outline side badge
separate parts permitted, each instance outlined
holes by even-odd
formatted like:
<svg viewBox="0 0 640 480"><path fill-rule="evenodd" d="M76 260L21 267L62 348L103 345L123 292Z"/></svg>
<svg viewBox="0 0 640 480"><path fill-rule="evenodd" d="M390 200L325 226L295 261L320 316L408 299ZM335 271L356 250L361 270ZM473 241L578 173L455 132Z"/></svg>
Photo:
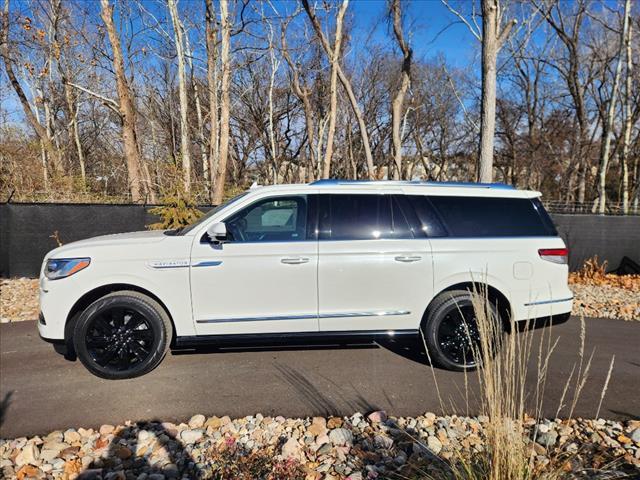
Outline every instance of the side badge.
<svg viewBox="0 0 640 480"><path fill-rule="evenodd" d="M146 263L151 267L157 269L184 268L189 266L189 260L185 259L178 259L176 260L153 260Z"/></svg>

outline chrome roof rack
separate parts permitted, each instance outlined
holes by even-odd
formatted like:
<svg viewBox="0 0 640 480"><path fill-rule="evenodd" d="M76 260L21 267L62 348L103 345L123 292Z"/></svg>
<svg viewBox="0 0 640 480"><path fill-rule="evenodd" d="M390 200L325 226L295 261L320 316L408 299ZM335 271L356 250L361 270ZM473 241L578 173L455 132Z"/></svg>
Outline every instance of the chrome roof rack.
<svg viewBox="0 0 640 480"><path fill-rule="evenodd" d="M332 179L322 179L309 183L309 185L320 186L326 186L364 184L407 185L438 187L455 187L476 188L507 189L511 190L515 189L513 186L502 183L489 183L459 182L449 181L443 182L412 180L401 181L391 180L354 180Z"/></svg>

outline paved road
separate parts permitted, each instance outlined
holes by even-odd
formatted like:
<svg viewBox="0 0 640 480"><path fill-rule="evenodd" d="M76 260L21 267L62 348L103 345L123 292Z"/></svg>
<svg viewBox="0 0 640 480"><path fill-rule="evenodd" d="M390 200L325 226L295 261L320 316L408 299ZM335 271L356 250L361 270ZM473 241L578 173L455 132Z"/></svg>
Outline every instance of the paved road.
<svg viewBox="0 0 640 480"><path fill-rule="evenodd" d="M155 371L139 379L120 381L105 381L92 376L77 362L67 362L37 336L35 321L0 325L0 399L4 404L0 436L4 438L42 433L72 426L96 427L104 423L120 423L125 420L183 420L195 413L237 416L253 414L297 416L341 414L382 409L396 415L415 415L429 411L440 412L432 370L425 365L425 354L407 343L390 343L380 347L340 348L336 347L247 350L169 355ZM638 418L640 414L640 324L613 320L587 319L587 354L595 347L590 379L579 402L576 415L594 416L611 357L615 354L615 365L601 415L616 418ZM561 337L552 362L545 401L547 415L553 416L567 378L577 358L579 321L572 318L568 323L553 328L552 335ZM443 400L448 405L453 403L459 414L465 414L464 374L434 370Z"/></svg>

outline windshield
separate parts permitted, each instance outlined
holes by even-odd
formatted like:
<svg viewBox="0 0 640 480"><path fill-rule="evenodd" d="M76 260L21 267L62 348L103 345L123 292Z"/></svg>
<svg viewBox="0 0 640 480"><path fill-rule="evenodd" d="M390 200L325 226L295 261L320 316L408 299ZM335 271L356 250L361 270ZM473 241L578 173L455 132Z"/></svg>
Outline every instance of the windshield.
<svg viewBox="0 0 640 480"><path fill-rule="evenodd" d="M212 209L200 218L195 222L184 228L176 232L176 234L183 235L189 232L200 225L206 221L218 212L237 201L248 194L250 192L244 192L217 206Z"/></svg>

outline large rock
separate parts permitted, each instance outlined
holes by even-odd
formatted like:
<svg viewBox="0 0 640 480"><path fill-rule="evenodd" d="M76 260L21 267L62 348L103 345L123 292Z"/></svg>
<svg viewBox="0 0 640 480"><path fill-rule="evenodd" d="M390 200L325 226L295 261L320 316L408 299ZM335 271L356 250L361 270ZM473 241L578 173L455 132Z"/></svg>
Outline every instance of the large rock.
<svg viewBox="0 0 640 480"><path fill-rule="evenodd" d="M442 444L440 440L436 437L434 436L430 436L427 441L427 445L430 450L435 454L437 455L442 449Z"/></svg>
<svg viewBox="0 0 640 480"><path fill-rule="evenodd" d="M201 439L204 435L204 431L200 429L196 429L192 430L185 430L181 432L180 437L182 441L186 444L191 444L195 443Z"/></svg>
<svg viewBox="0 0 640 480"><path fill-rule="evenodd" d="M311 435L318 436L323 435L327 433L326 420L322 417L314 417L311 424L307 430Z"/></svg>
<svg viewBox="0 0 640 480"><path fill-rule="evenodd" d="M369 421L373 423L381 423L386 421L387 420L387 416L386 412L382 411L377 411L370 413L368 416Z"/></svg>
<svg viewBox="0 0 640 480"><path fill-rule="evenodd" d="M329 434L329 438L333 445L341 446L344 445L351 445L353 441L353 435L351 431L347 429L343 428L334 428Z"/></svg>
<svg viewBox="0 0 640 480"><path fill-rule="evenodd" d="M282 456L287 459L293 459L299 462L303 462L305 460L305 456L302 447L297 440L293 438L289 438L282 448Z"/></svg>
<svg viewBox="0 0 640 480"><path fill-rule="evenodd" d="M536 439L536 442L545 447L549 448L554 446L557 440L558 434L553 430L549 430L548 432L540 434Z"/></svg>
<svg viewBox="0 0 640 480"><path fill-rule="evenodd" d="M25 445L17 456L15 460L16 465L21 466L27 464L35 464L39 457L39 453L37 448L34 444L30 443Z"/></svg>
<svg viewBox="0 0 640 480"><path fill-rule="evenodd" d="M200 414L199 414L192 416L189 421L188 424L191 429L197 429L201 428L205 424L205 420L206 420L205 416Z"/></svg>

